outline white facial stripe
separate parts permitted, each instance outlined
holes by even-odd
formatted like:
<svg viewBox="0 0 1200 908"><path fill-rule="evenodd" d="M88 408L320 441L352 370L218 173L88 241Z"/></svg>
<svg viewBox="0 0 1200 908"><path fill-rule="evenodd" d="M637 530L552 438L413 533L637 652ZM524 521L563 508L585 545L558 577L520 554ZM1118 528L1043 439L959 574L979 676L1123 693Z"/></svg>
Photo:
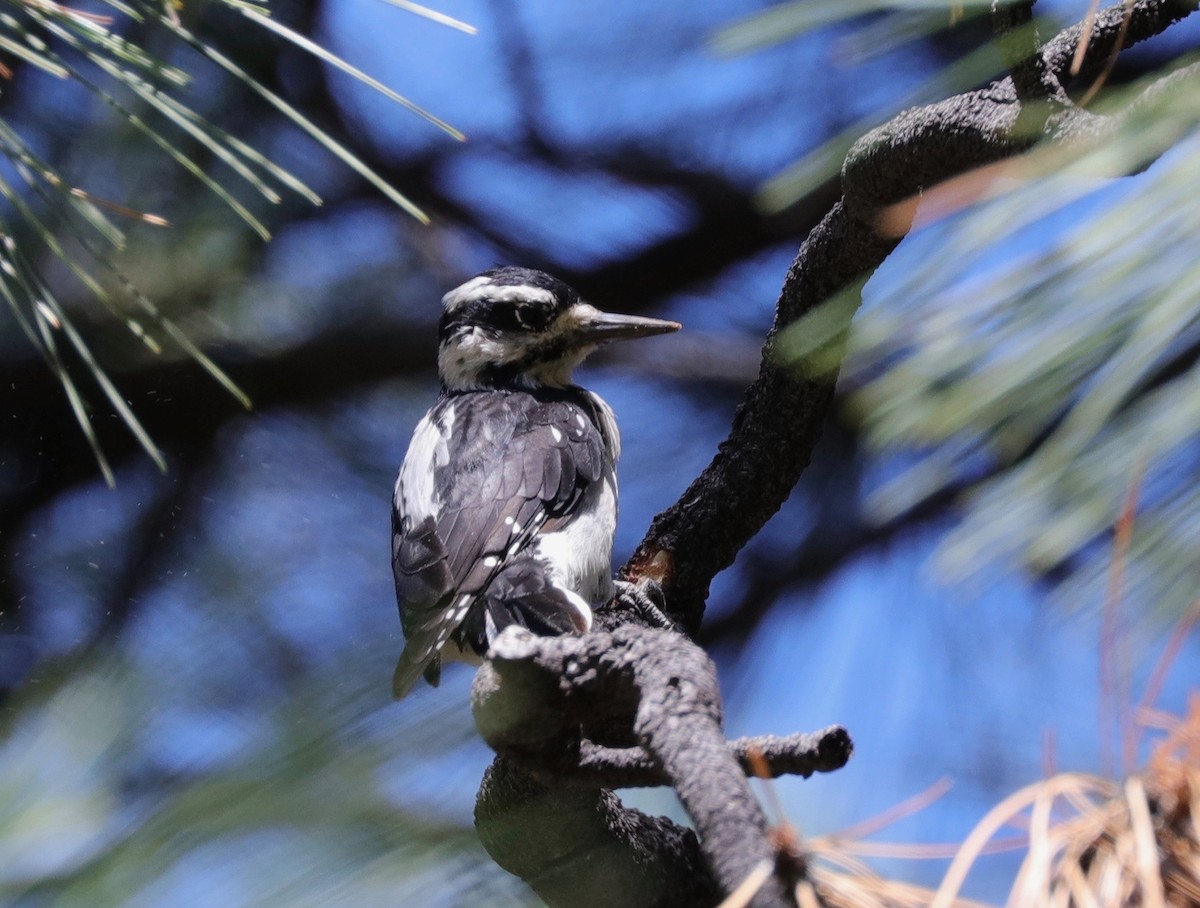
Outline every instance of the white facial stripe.
<svg viewBox="0 0 1200 908"><path fill-rule="evenodd" d="M495 285L489 277L479 276L468 281L446 294L442 301L444 309L450 313L467 303L482 299L490 299L500 302L511 302L523 300L549 305L555 302L555 295L547 289L526 285Z"/></svg>
<svg viewBox="0 0 1200 908"><path fill-rule="evenodd" d="M490 279L484 276L477 276L445 294L442 299L443 308L449 312L471 299L478 298L474 295L480 288L490 285Z"/></svg>
<svg viewBox="0 0 1200 908"><path fill-rule="evenodd" d="M566 310L561 321L565 330L573 330L590 321L601 313L594 306L583 302L578 302Z"/></svg>

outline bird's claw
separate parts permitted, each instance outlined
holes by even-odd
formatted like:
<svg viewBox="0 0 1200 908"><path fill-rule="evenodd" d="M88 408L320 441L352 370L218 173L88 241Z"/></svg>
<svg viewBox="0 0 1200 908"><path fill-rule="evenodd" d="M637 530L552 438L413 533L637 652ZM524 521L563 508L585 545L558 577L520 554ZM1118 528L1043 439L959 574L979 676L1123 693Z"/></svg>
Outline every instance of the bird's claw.
<svg viewBox="0 0 1200 908"><path fill-rule="evenodd" d="M652 579L643 577L635 582L615 579L616 593L614 598L647 622L651 626L664 630L679 631L678 625L666 614L666 597L661 585Z"/></svg>

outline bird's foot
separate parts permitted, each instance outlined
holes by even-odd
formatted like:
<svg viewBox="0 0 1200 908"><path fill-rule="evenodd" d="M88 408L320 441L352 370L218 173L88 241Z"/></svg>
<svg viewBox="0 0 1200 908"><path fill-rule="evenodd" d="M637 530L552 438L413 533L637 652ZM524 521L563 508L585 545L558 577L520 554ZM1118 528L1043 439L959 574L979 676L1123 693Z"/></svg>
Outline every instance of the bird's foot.
<svg viewBox="0 0 1200 908"><path fill-rule="evenodd" d="M651 579L644 577L635 582L620 580L615 580L616 592L614 601L619 602L653 627L666 630L679 631L679 626L666 614L666 597L661 585Z"/></svg>

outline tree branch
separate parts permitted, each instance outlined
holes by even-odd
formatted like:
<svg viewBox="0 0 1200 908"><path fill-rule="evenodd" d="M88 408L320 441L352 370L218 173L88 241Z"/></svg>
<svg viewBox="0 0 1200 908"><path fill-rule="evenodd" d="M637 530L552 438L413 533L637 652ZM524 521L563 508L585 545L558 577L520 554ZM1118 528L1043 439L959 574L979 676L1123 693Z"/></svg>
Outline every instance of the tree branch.
<svg viewBox="0 0 1200 908"><path fill-rule="evenodd" d="M655 518L645 538L621 572L628 579L647 577L661 584L667 593L671 616L691 635L698 629L711 579L731 563L739 550L781 506L810 460L833 395L837 371L816 375L805 374L780 348L780 332L877 266L899 241L881 236L872 226L850 215L840 201L808 236L790 270L777 305L775 324L764 346L759 375L736 414L729 438L721 445L713 461L674 506Z"/></svg>
<svg viewBox="0 0 1200 908"><path fill-rule="evenodd" d="M499 756L484 775L475 808L475 824L483 845L500 866L524 880L549 905L569 905L575 908L688 908L718 903L721 890L705 863L696 834L661 817L651 817L623 806L612 791L578 790L547 785L522 769L520 762Z"/></svg>
<svg viewBox="0 0 1200 908"><path fill-rule="evenodd" d="M675 504L656 517L621 574L626 579L652 578L665 589L671 617L693 635L702 617L709 584L784 502L810 459L832 400L837 368L814 376L797 365L780 346L781 333L849 287L864 282L899 243L899 236L882 236L876 225L881 210L947 179L1027 150L1037 138L1016 128L1022 107L1011 77L985 88L904 112L862 138L849 152L842 173L843 196L804 242L786 278L777 306L775 323L764 347L759 376L747 391L730 432L712 462ZM1141 0L1133 5L1127 40L1131 43L1156 35L1197 8L1196 1ZM1086 59L1092 63L1110 53L1123 24L1125 6L1119 5L1099 13ZM1055 36L1041 52L1047 74L1061 80L1082 29L1077 25ZM1046 139L1062 141L1093 133L1095 116L1072 106L1064 116L1048 122ZM828 311L840 324L828 333L840 338L861 299L859 292L847 293L847 304Z"/></svg>
<svg viewBox="0 0 1200 908"><path fill-rule="evenodd" d="M1065 94L1057 78L1045 64L1034 24L1033 10L1036 0L992 0L992 19L997 41L1010 72L1017 94L1023 103L1054 98L1065 101Z"/></svg>
<svg viewBox="0 0 1200 908"><path fill-rule="evenodd" d="M885 235L878 224L882 210L944 180L1028 149L1037 136L1017 129L1022 97L1056 95L1065 32L1054 39L1017 86L1011 77L940 103L904 112L854 145L842 170L843 196L806 238L785 280L756 381L752 384L716 457L676 503L657 517L621 574L628 580L652 579L664 588L671 617L690 635L698 629L711 580L781 506L809 461L833 399L843 337L861 298L859 288L895 247L904 231ZM614 631L546 640L508 631L495 645L473 688L477 725L502 760L526 760L525 789L506 798L484 783L476 825L495 860L527 879L550 904L574 904L587 886L544 887L546 869L579 864L578 851L542 862L516 843L540 830L542 814L569 811L578 822L599 816L609 832L622 814L606 791L589 797L576 790L557 798L535 766L550 753L575 765L565 779L613 772L620 782L661 774L675 787L699 832L702 854L719 891L728 892L768 860L777 870L755 897L755 905L792 904L793 886L805 867L779 860L762 814L721 730L720 699L711 667L698 649L673 633L627 625ZM653 825L641 841L633 831L615 847L654 894L631 904L671 904L660 874L680 873L679 882L697 879L700 872L685 834ZM1042 137L1058 142L1088 134L1096 118L1067 102L1041 125ZM1184 5L1148 0L1134 5L1129 35L1147 36L1175 21ZM805 318L822 356L823 369L794 356L795 325ZM1101 14L1088 57L1104 53L1123 12ZM627 749L631 738L645 752L598 750L611 736ZM647 861L657 867L647 878Z"/></svg>
<svg viewBox="0 0 1200 908"><path fill-rule="evenodd" d="M547 786L586 789L651 787L670 785L671 781L651 754L641 747L615 748L582 740L577 760L566 759L561 752L550 752L539 757L525 756L521 767ZM797 775L807 778L815 772L830 772L844 767L854 747L844 727L836 725L816 732L796 734L784 737L766 736L747 737L725 742L730 754L747 776L759 775L763 769L767 778L777 778L783 775Z"/></svg>
<svg viewBox="0 0 1200 908"><path fill-rule="evenodd" d="M678 633L627 625L611 633L542 638L518 628L508 628L494 644L473 685L472 700L477 728L501 757L536 765L567 759L579 764L585 751L594 759L583 774L617 769L616 777L598 780L607 786L632 776L640 782L656 774L675 788L699 835L700 851L720 890L730 892L764 861L774 864L777 858L764 815L744 776L750 748L759 747L766 762L778 771L832 769L844 764L852 749L847 733L838 727L811 737L766 738L730 747L723 736L721 699L714 668L702 650ZM532 809L540 794L551 789L533 771L517 791L482 793L476 819L482 840L496 861L507 868L527 853L531 839L544 837L540 812ZM761 906L791 904L787 891L794 882L774 876L752 903ZM625 738L631 733L645 754L635 759L590 746L590 742ZM679 861L678 839L671 836L670 860ZM595 785L586 812L595 810ZM601 767L595 760L599 755L609 766ZM552 800L553 813L562 807Z"/></svg>
<svg viewBox="0 0 1200 908"><path fill-rule="evenodd" d="M1197 9L1197 0L1139 0L1133 4L1128 27L1124 38L1125 46L1130 46L1165 32L1170 26L1188 16ZM1085 77L1103 66L1117 48L1127 11L1125 4L1118 3L1099 12L1096 17L1080 74ZM1072 60L1084 29L1082 21L1060 32L1046 44L1042 51L1042 56L1050 73L1061 82L1068 76Z"/></svg>

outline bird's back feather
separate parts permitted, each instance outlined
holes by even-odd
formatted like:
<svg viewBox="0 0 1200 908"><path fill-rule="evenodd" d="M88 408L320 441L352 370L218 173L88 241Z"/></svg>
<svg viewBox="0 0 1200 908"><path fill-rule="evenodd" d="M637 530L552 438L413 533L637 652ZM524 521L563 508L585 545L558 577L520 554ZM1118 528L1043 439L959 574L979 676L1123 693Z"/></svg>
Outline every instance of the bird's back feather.
<svg viewBox="0 0 1200 908"><path fill-rule="evenodd" d="M427 668L435 668L440 650L452 639L482 655L497 633L513 623L546 635L585 629L590 620L589 602L563 581L580 573L547 563L535 544L541 534L561 533L577 517L582 501L600 485L609 484L616 503L612 458L616 443L610 415L597 398L577 388L530 390L483 390L443 395L418 426L396 483L393 513L393 568L406 644L394 676L394 694L401 697ZM601 558L605 562L612 544L609 537ZM612 568L604 563L605 581Z"/></svg>

